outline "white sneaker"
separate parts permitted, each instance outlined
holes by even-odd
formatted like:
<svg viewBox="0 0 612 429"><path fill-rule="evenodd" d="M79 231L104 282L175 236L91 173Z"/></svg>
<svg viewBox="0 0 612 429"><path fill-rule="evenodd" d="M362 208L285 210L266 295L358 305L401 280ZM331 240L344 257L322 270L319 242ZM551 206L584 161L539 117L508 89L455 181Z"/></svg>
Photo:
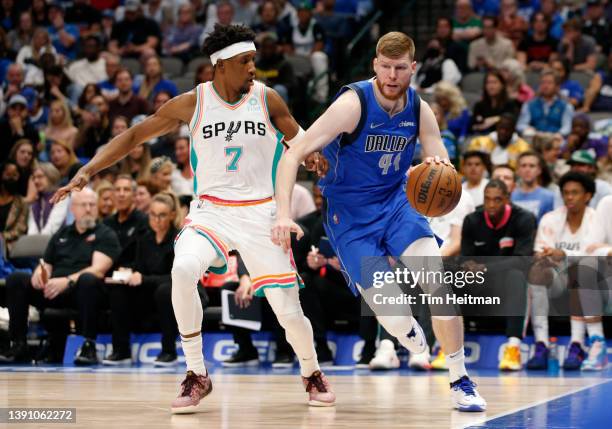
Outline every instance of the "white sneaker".
<svg viewBox="0 0 612 429"><path fill-rule="evenodd" d="M413 317L413 325L412 329L406 336L407 341L399 342L412 354L419 354L423 353L427 350L428 346L426 340L425 335L420 325Z"/></svg>
<svg viewBox="0 0 612 429"><path fill-rule="evenodd" d="M429 371L432 367L430 361L431 356L428 349L423 353L417 354L411 353L409 359L408 364L409 368L416 370L423 371Z"/></svg>
<svg viewBox="0 0 612 429"><path fill-rule="evenodd" d="M28 311L28 322L39 322L40 320L40 316L39 312L36 307L30 305Z"/></svg>
<svg viewBox="0 0 612 429"><path fill-rule="evenodd" d="M476 389L476 384L471 381L467 375L465 375L458 380L450 384L451 390L451 402L453 407L459 411L464 412L481 412L486 410L486 401L479 394Z"/></svg>
<svg viewBox="0 0 612 429"><path fill-rule="evenodd" d="M381 341L373 359L369 362L369 368L372 370L383 370L396 369L400 367L400 362L396 352L394 344L391 340L386 339Z"/></svg>

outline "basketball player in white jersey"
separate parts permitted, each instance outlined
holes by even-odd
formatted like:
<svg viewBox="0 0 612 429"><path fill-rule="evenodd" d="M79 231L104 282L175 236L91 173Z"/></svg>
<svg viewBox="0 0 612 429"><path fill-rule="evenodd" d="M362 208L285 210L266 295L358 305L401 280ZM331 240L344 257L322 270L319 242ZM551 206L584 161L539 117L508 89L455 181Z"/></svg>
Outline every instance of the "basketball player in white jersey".
<svg viewBox="0 0 612 429"><path fill-rule="evenodd" d="M198 198L192 202L185 226L177 237L172 275L172 300L187 365L187 374L178 397L172 402L172 413L188 413L198 411L202 405L201 400L212 391L212 384L203 361L201 328L203 312L196 288L198 281L206 270L225 272L229 249L238 249L251 275L255 294L267 298L299 360L303 383L309 395L309 404L316 406L334 406L335 395L318 365L311 324L300 308L298 290L303 285L294 265L292 256L271 242L270 233L275 217L274 182L277 164L283 152L282 137L289 146L302 131L278 93L255 80L255 35L247 26L217 26L204 43L203 50L209 56L214 67L214 81L198 85L196 89L171 99L145 120L116 137L86 165L79 172L67 186L59 190L54 198L57 202L71 191L85 187L92 175L123 158L137 145L175 129L182 122L188 123L191 131L190 163L194 173L194 190Z"/></svg>

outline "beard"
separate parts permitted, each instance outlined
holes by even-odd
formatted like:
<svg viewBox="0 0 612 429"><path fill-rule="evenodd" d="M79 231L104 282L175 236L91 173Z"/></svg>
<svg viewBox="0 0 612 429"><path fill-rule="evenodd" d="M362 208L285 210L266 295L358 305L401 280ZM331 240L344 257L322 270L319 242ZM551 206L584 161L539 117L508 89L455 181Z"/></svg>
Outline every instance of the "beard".
<svg viewBox="0 0 612 429"><path fill-rule="evenodd" d="M94 217L86 216L77 221L77 225L80 229L87 230L94 228L96 225L96 221Z"/></svg>
<svg viewBox="0 0 612 429"><path fill-rule="evenodd" d="M377 79L375 79L376 84L381 94L386 98L390 100L395 101L403 97L409 85L400 86L400 89L398 93L394 95L391 95L385 92L384 87L384 85Z"/></svg>

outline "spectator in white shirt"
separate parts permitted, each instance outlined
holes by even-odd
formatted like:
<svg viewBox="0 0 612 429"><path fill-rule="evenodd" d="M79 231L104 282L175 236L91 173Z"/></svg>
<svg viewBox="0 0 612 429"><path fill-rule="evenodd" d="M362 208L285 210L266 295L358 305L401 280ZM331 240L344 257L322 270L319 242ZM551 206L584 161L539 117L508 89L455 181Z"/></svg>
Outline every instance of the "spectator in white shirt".
<svg viewBox="0 0 612 429"><path fill-rule="evenodd" d="M489 180L484 176L490 170L490 159L488 154L478 151L468 151L463 156L463 172L465 180L462 186L464 192L470 193L475 206L477 207L483 204L484 198L484 190Z"/></svg>
<svg viewBox="0 0 612 429"><path fill-rule="evenodd" d="M90 83L98 83L108 79L106 71L106 60L100 56L101 48L101 44L98 37L92 35L85 38L83 45L83 50L84 58L73 62L67 69L67 74L72 81L82 89L86 85Z"/></svg>

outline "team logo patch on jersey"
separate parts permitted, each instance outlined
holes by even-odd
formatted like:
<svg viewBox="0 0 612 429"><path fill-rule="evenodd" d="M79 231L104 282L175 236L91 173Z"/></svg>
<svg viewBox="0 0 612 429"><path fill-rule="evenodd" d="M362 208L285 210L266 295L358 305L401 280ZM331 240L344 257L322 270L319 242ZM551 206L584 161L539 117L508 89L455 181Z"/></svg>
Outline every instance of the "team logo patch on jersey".
<svg viewBox="0 0 612 429"><path fill-rule="evenodd" d="M235 133L238 132L241 126L241 120L236 123L233 121L231 121L228 128L226 138L225 136L225 141L228 142L232 141L232 138Z"/></svg>
<svg viewBox="0 0 612 429"><path fill-rule="evenodd" d="M261 107L259 103L256 98L251 98L248 103L247 107L247 111L252 113L253 112L259 112L261 111Z"/></svg>

